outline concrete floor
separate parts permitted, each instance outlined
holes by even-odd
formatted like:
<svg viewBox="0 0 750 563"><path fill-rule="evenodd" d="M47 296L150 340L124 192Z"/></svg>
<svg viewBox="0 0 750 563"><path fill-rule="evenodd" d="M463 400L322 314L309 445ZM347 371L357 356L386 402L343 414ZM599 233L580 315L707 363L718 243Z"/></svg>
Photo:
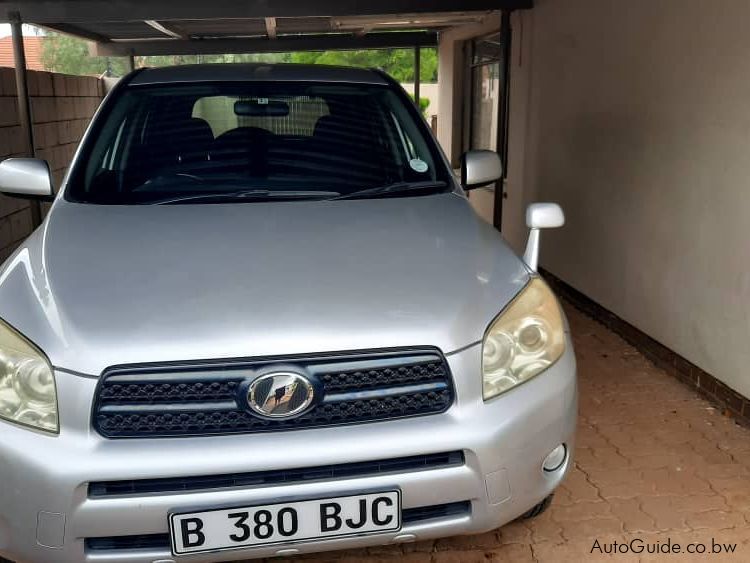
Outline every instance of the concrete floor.
<svg viewBox="0 0 750 563"><path fill-rule="evenodd" d="M676 380L653 366L635 349L597 323L568 307L579 365L580 387L580 414L575 468L558 491L550 510L533 520L513 523L495 531L477 536L458 537L406 545L337 552L298 558L293 561L340 561L370 563L386 561L413 563L524 561L558 562L563 561L750 561L750 431L737 425ZM605 554L613 542L631 542L644 548L640 554ZM649 554L645 546L658 544L664 549L668 542L680 545L680 553ZM733 555L712 553L714 543L736 543ZM705 554L687 554L686 549L700 550L702 546L689 544L705 544ZM597 539L601 550L593 548Z"/></svg>

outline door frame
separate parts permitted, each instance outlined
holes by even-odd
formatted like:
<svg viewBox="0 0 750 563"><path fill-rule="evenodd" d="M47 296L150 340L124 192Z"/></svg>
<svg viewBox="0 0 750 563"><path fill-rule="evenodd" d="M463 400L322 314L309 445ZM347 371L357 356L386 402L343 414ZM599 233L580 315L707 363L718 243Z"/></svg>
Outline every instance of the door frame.
<svg viewBox="0 0 750 563"><path fill-rule="evenodd" d="M499 63L499 78L500 90L498 98L498 119L496 147L503 164L503 173L501 179L495 183L493 210L493 224L498 231L502 231L502 216L503 200L507 197L505 190L507 175L508 149L508 131L510 100L510 80L512 33L510 12L504 10L501 16L500 39L501 50L499 59L492 63L473 63L476 42L499 33L494 32L469 39L469 47L466 59L467 64L469 92L466 98L467 115L464 139L465 149L469 149L471 145L473 121L473 110L474 90L473 69L484 64L492 64Z"/></svg>

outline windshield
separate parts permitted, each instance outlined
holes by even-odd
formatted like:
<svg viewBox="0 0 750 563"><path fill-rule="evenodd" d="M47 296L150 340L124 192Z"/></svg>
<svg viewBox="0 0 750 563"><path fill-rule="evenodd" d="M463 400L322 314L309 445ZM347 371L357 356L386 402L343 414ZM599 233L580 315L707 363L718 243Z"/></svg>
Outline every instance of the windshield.
<svg viewBox="0 0 750 563"><path fill-rule="evenodd" d="M403 187L414 187L413 195L449 189L450 177L424 124L418 122L415 109L407 107L405 98L389 87L372 85L345 85L326 83L275 83L237 82L127 87L94 128L73 172L66 193L67 200L104 204L194 203L282 199L286 200L340 198L362 191L363 197L405 194Z"/></svg>

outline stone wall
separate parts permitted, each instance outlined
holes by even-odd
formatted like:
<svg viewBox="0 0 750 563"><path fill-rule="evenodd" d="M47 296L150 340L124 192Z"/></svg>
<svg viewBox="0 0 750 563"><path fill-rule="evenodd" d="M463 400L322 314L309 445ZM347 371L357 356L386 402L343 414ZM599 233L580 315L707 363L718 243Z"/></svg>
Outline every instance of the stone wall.
<svg viewBox="0 0 750 563"><path fill-rule="evenodd" d="M37 157L48 160L56 189L60 184L66 169L89 122L104 95L103 83L95 77L65 75L39 71L28 71L28 83L32 107L32 116ZM24 156L24 142L18 120L15 77L14 68L0 68L0 160L12 156ZM31 213L28 200L0 196L0 262L4 261L21 241L32 232Z"/></svg>

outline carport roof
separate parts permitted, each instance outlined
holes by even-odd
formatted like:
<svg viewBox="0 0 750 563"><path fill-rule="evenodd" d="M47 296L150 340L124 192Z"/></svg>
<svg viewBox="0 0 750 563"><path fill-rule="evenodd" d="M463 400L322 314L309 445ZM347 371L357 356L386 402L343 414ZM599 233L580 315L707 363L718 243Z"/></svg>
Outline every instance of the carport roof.
<svg viewBox="0 0 750 563"><path fill-rule="evenodd" d="M90 0L0 0L0 21L21 21L95 41L98 55L138 55L227 53L426 46L435 44L440 29L478 22L494 11L530 8L533 0L353 0L277 0L272 2L268 0L184 0L177 2L166 0L122 0L112 1Z"/></svg>

